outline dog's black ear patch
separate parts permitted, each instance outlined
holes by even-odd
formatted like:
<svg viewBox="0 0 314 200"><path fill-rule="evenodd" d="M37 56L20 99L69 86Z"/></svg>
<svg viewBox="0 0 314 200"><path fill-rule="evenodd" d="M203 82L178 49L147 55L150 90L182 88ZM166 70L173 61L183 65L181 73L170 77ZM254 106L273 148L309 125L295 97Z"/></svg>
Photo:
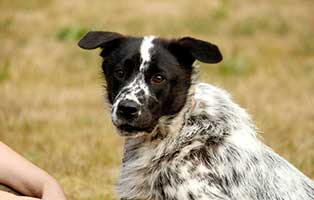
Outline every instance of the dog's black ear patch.
<svg viewBox="0 0 314 200"><path fill-rule="evenodd" d="M176 45L177 53L179 52L180 59L189 59L187 60L191 62L193 58L194 59L192 63L191 64L193 63L195 59L205 63L216 63L220 62L223 58L221 53L218 47L215 45L211 43L193 38L189 37L184 37L175 41ZM190 59L187 54L187 51L190 55ZM184 48L180 50L179 51L179 47Z"/></svg>
<svg viewBox="0 0 314 200"><path fill-rule="evenodd" d="M94 31L89 31L78 43L79 47L90 50L91 49L101 48L105 48L107 46L112 46L108 44L111 43L115 41L120 40L124 38L124 36L118 33L112 32Z"/></svg>

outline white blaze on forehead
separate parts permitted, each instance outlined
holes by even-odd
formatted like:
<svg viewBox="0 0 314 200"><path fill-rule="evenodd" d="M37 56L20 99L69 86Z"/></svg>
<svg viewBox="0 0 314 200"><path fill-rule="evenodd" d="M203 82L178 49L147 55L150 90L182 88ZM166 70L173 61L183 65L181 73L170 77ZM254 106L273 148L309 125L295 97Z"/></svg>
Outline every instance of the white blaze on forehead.
<svg viewBox="0 0 314 200"><path fill-rule="evenodd" d="M145 68L145 63L149 62L151 60L151 56L150 51L153 47L154 46L153 41L155 38L155 36L145 36L143 39L141 44L140 51L142 62L140 67L140 71L141 70Z"/></svg>

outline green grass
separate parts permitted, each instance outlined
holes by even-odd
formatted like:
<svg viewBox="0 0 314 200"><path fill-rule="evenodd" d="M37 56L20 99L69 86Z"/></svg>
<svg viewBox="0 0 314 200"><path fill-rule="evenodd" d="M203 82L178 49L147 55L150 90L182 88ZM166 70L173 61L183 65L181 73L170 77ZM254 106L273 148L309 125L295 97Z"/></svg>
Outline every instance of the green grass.
<svg viewBox="0 0 314 200"><path fill-rule="evenodd" d="M78 40L83 37L82 36L88 32L88 30L89 29L78 26L72 26L68 27L65 27L60 30L57 34L56 37L60 40L68 40L73 42Z"/></svg>
<svg viewBox="0 0 314 200"><path fill-rule="evenodd" d="M233 54L226 58L224 62L222 63L218 69L220 75L225 76L231 75L236 76L249 75L250 73L254 73L254 68L255 66L250 59L245 56L241 55Z"/></svg>
<svg viewBox="0 0 314 200"><path fill-rule="evenodd" d="M224 61L217 65L201 65L200 70L202 80L225 88L233 95L235 100L250 112L260 129L265 142L309 176L314 177L314 111L313 106L314 92L314 44L313 40L314 22L313 12L314 2L305 0L296 1L290 0L283 2L279 0L268 2L260 0L224 1L183 0L165 1L152 1L136 0L129 2L118 0L109 3L98 0L91 2L82 0L72 1L51 0L47 1L32 0L28 1L10 0L1 0L0 5L0 35L1 39L0 58L0 139L27 158L50 173L60 181L70 199L80 200L115 199L114 187L119 171L123 149L123 140L114 131L105 99L100 63L99 51L84 51L78 48L76 43L87 30L117 31L126 34L144 35L152 34L170 37L192 36L213 42L219 46L224 56Z"/></svg>
<svg viewBox="0 0 314 200"><path fill-rule="evenodd" d="M0 66L0 82L3 81L8 80L10 77L10 62L11 61L8 60L4 61L2 66Z"/></svg>

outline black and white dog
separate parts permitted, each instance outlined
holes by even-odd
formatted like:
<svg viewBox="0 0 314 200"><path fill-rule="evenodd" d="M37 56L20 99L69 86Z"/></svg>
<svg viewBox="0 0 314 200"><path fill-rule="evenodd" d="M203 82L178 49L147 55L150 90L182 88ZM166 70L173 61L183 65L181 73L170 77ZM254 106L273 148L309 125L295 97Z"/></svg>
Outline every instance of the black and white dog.
<svg viewBox="0 0 314 200"><path fill-rule="evenodd" d="M256 129L249 116L244 110L234 103L227 92L211 85L202 83L195 84L195 68L193 64L195 60L207 63L217 63L223 59L218 47L210 43L189 37L179 39L169 40L151 36L143 37L131 37L111 32L89 32L79 41L79 46L84 49L90 49L101 48L103 60L102 68L107 82L107 92L109 101L112 106L112 120L121 135L125 137L125 149L122 169L117 190L120 198L130 200L314 200L314 183L284 159L275 153L257 138Z"/></svg>

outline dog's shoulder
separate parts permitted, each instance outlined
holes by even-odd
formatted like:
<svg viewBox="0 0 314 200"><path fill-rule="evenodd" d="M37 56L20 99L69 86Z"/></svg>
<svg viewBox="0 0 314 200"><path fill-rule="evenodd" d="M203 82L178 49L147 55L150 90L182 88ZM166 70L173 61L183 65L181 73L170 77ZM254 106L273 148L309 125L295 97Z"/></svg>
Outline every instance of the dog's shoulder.
<svg viewBox="0 0 314 200"><path fill-rule="evenodd" d="M187 137L191 138L195 137L206 136L212 139L224 139L229 136L230 136L233 131L238 130L245 130L243 131L251 130L250 133L255 134L255 128L248 113L242 108L240 106L233 102L231 95L226 91L216 86L204 83L198 83L193 86L191 94L191 101L189 107L189 111L185 116L185 123L183 127L180 132L181 137Z"/></svg>

